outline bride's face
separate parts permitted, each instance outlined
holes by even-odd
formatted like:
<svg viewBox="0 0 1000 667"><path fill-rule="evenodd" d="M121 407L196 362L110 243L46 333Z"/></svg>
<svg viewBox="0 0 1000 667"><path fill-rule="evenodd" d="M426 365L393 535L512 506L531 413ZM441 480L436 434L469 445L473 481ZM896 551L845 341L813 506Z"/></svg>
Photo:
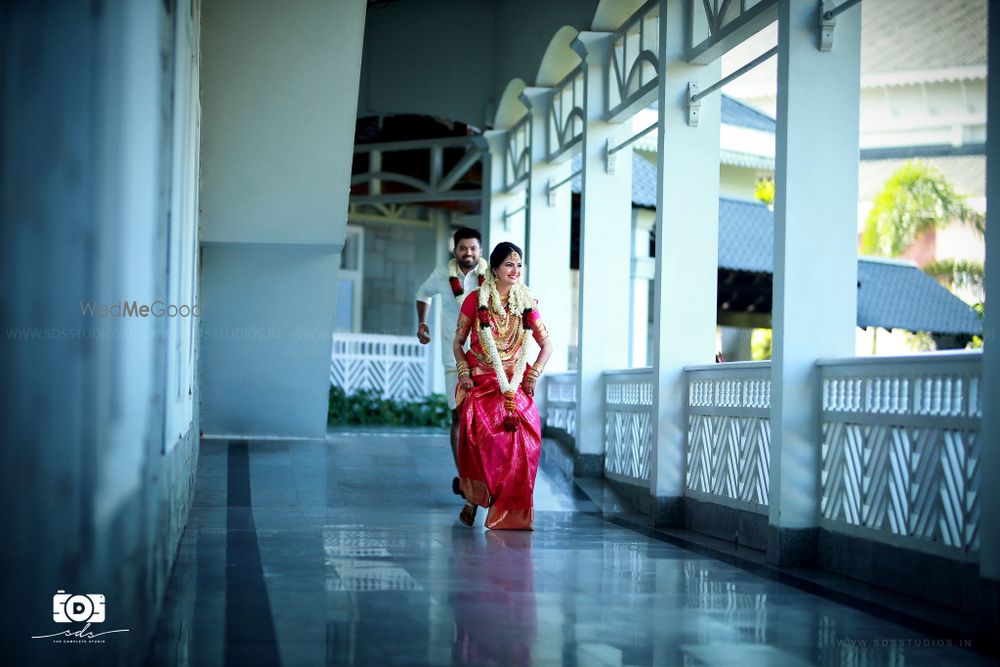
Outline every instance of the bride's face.
<svg viewBox="0 0 1000 667"><path fill-rule="evenodd" d="M523 268L523 264L520 257L517 253L511 253L494 271L498 288L503 289L508 288L519 281Z"/></svg>

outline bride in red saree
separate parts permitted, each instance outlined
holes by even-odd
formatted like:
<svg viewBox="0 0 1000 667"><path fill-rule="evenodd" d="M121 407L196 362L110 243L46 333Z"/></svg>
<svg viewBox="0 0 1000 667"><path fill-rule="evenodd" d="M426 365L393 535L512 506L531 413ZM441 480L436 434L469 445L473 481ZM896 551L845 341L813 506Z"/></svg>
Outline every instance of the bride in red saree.
<svg viewBox="0 0 1000 667"><path fill-rule="evenodd" d="M453 349L460 373L456 393L460 422L458 449L459 490L467 502L459 516L463 523L472 526L478 506L489 508L485 526L491 529L533 529L533 491L541 445L540 419L533 397L536 382L551 353L551 343L534 301L526 286L521 281L523 251L513 243L497 244L490 256L490 271L481 287L466 298L461 309ZM526 361L528 336L533 336L541 349L533 366ZM463 346L471 331L470 350L464 353Z"/></svg>

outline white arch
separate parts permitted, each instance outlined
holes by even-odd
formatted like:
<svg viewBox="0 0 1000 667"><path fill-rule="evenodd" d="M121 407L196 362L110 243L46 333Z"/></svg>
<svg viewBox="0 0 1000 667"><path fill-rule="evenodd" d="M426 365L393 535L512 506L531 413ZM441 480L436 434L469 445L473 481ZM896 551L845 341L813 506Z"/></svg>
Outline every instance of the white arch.
<svg viewBox="0 0 1000 667"><path fill-rule="evenodd" d="M601 32L614 32L633 14L644 4L644 0L600 0L594 16L591 30Z"/></svg>
<svg viewBox="0 0 1000 667"><path fill-rule="evenodd" d="M519 97L527 85L521 78L514 78L508 82L500 99L494 119L494 129L500 130L509 128L522 118L528 111L527 107L520 101Z"/></svg>
<svg viewBox="0 0 1000 667"><path fill-rule="evenodd" d="M570 26L563 26L552 37L541 61L535 81L535 85L541 87L551 87L560 81L575 67L581 62L580 56L570 47L570 43L577 37L578 31Z"/></svg>

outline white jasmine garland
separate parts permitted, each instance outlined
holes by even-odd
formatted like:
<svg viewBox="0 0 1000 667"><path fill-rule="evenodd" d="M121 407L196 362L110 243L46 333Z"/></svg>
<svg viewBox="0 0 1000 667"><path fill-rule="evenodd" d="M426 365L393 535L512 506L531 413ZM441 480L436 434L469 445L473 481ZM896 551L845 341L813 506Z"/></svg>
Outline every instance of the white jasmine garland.
<svg viewBox="0 0 1000 667"><path fill-rule="evenodd" d="M512 378L508 380L493 336L491 327L480 328L479 337L489 355L502 393L506 394L515 392L522 382L526 365L527 349L525 342L526 331L521 333L520 346L516 359Z"/></svg>
<svg viewBox="0 0 1000 667"><path fill-rule="evenodd" d="M495 374L502 393L515 392L522 382L526 365L527 350L526 337L528 330L523 331L519 341L520 347L515 362L513 375L510 380L507 379L491 327L479 327L479 338L490 357ZM527 287L522 283L517 283L509 289L507 309L511 316L522 317L525 309L533 308L534 301ZM486 277L484 284L480 287L478 302L480 307L489 306L491 311L498 316L502 315L503 305L491 271Z"/></svg>
<svg viewBox="0 0 1000 667"><path fill-rule="evenodd" d="M449 261L447 266L449 281L449 287L451 278L457 278L460 282L464 282L457 260L453 256ZM478 276L485 278L490 272L488 262L480 257L476 266L471 270L475 271ZM468 294L464 293L455 296L460 308Z"/></svg>

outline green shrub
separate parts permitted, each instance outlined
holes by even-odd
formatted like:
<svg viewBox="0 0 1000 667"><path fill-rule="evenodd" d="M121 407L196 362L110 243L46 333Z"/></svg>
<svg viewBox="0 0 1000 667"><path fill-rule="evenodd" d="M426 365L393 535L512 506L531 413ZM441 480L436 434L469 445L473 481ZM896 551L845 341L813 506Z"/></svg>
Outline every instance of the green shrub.
<svg viewBox="0 0 1000 667"><path fill-rule="evenodd" d="M328 424L333 425L351 424L450 427L450 411L444 394L434 394L416 401L400 401L383 397L375 390L359 390L349 395L340 387L331 386L329 397Z"/></svg>

